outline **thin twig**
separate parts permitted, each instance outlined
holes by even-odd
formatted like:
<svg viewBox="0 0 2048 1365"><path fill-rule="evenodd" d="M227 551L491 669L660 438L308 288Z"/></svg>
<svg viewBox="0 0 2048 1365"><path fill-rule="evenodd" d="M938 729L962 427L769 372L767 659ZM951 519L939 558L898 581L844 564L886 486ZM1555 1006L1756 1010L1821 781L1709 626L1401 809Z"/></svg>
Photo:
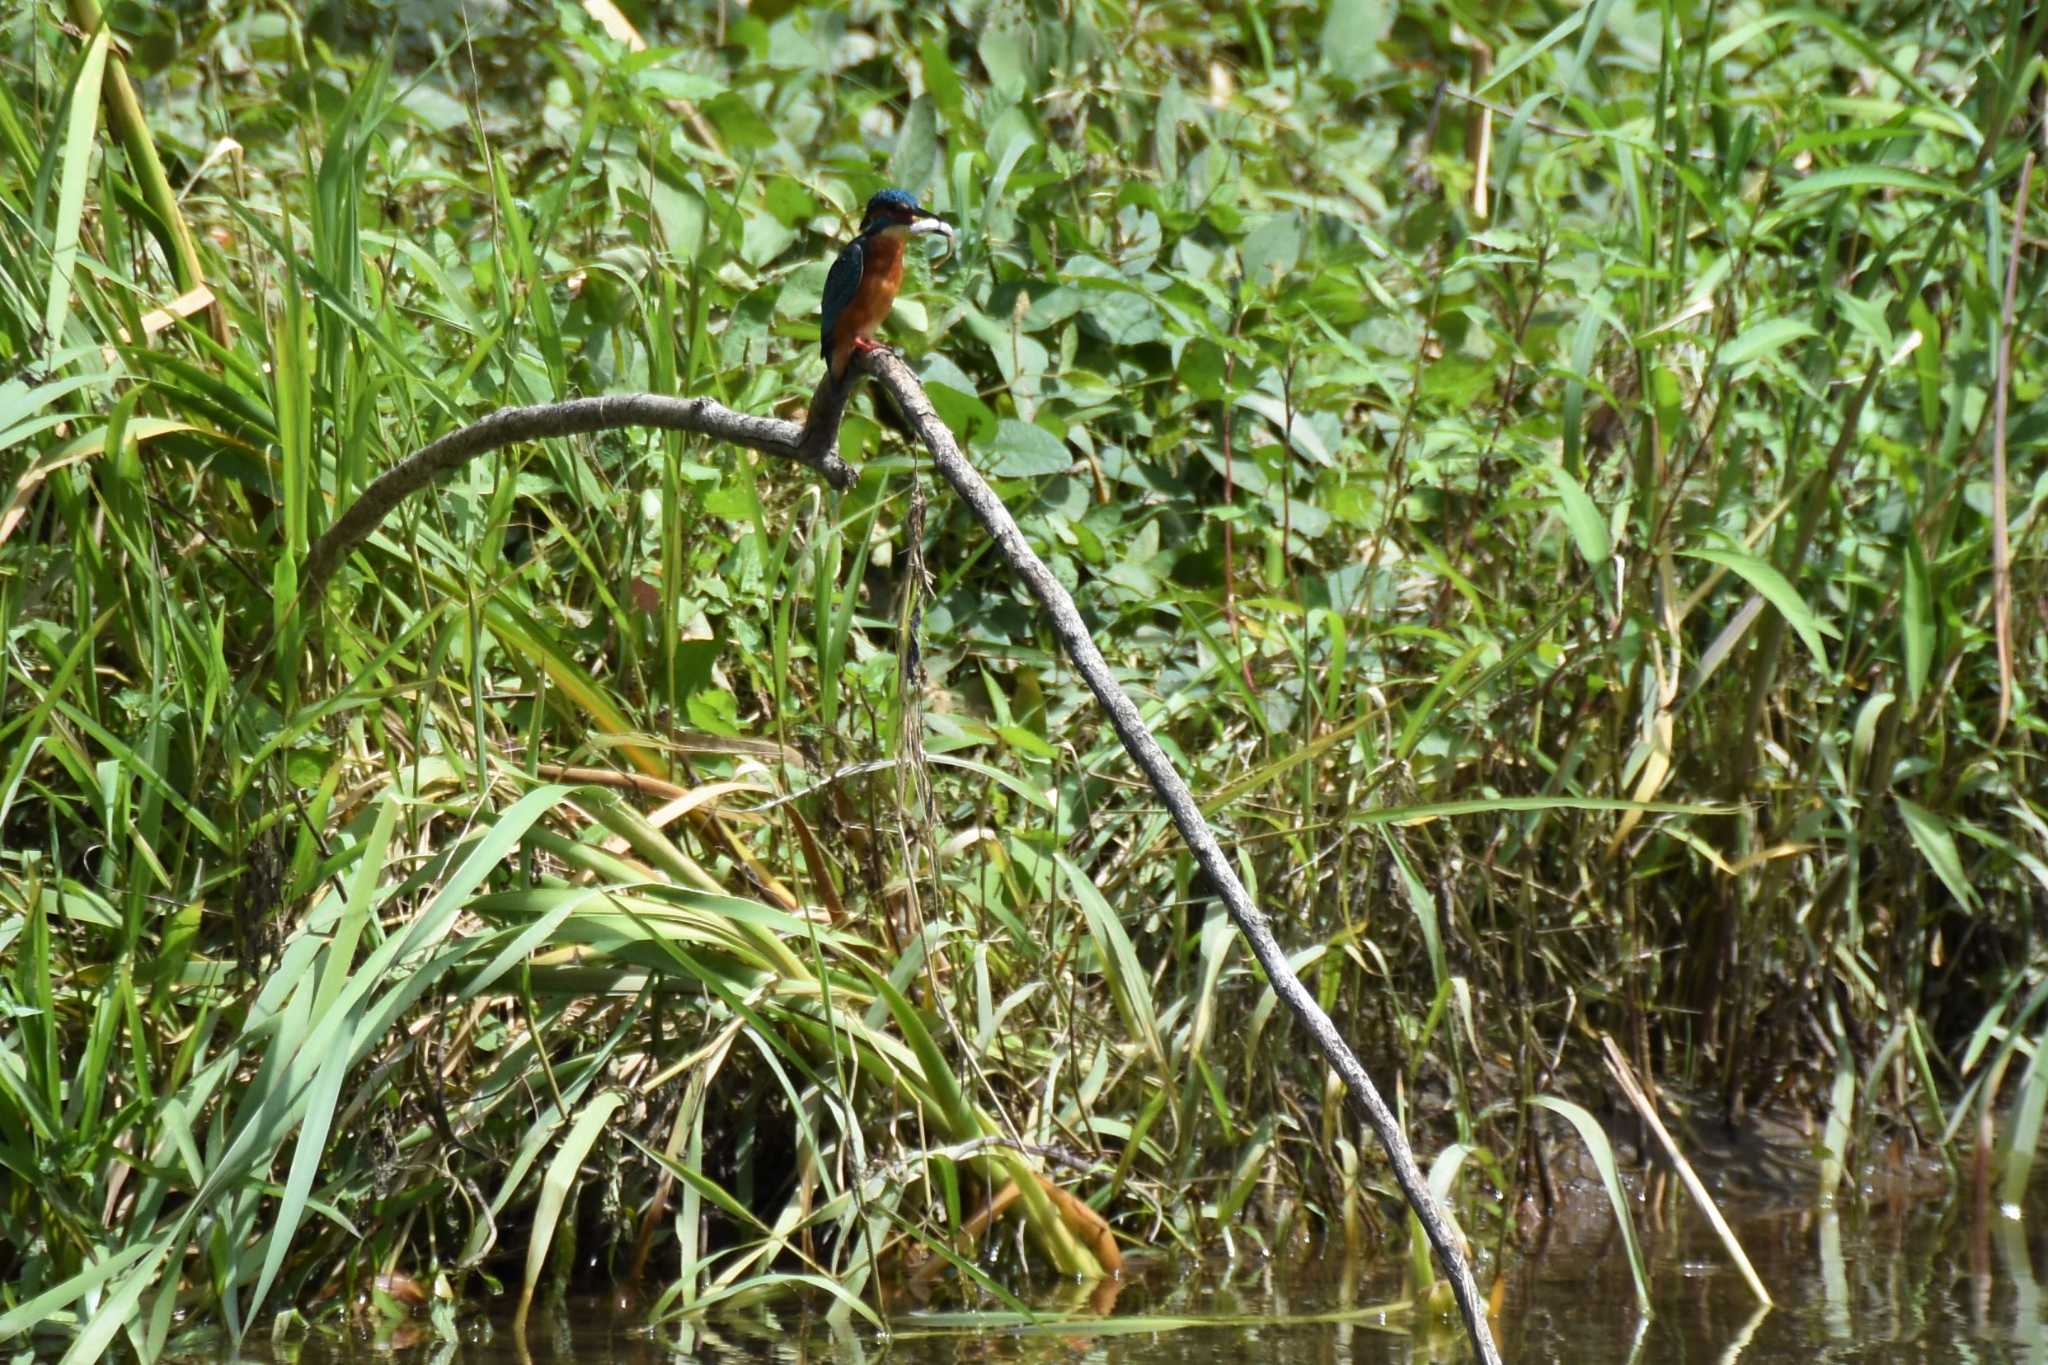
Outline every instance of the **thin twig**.
<svg viewBox="0 0 2048 1365"><path fill-rule="evenodd" d="M1661 1120L1656 1107L1645 1091L1625 1056L1611 1037L1603 1032L1600 1036L1609 1070L1629 1102L1664 1149L1688 1192L1709 1222L1760 1304L1768 1308L1774 1303L1742 1247L1698 1175Z"/></svg>
<svg viewBox="0 0 2048 1365"><path fill-rule="evenodd" d="M2011 626L2012 593L2008 517L2007 422L2018 266L2035 157L2030 149L2023 162L2014 210L2013 230L2008 245L1995 380L1992 497L1992 566L1995 631L1999 684L1998 705L1992 743L1997 744L2010 718L2013 689L2013 650Z"/></svg>
<svg viewBox="0 0 2048 1365"><path fill-rule="evenodd" d="M1444 1267L1477 1355L1487 1365L1500 1365L1485 1307L1461 1244L1420 1169L1397 1120L1327 1014L1297 978L1262 911L1252 901L1185 784L1128 695L1118 686L1068 592L1030 547L1007 508L964 457L953 436L937 416L915 374L893 353L871 351L858 354L853 362L884 385L931 454L938 469L993 540L1001 556L1039 602L1061 644L1105 712L1122 743L1167 808L1194 857L1250 945L1271 986L1344 1082L1353 1111L1375 1132L1402 1189Z"/></svg>
<svg viewBox="0 0 2048 1365"><path fill-rule="evenodd" d="M1513 119L1517 118L1517 111L1505 107L1476 95L1445 85L1440 87L1441 93L1498 116ZM1551 124L1530 118L1524 121L1524 126L1530 129L1553 135L1576 139L1591 139L1602 135L1591 130L1565 127Z"/></svg>

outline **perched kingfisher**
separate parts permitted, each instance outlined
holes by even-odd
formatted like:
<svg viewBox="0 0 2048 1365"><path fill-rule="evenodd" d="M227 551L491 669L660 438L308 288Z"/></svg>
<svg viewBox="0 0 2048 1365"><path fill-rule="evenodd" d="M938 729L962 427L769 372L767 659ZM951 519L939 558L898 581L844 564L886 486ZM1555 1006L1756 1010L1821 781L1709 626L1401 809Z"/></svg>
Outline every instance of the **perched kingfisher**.
<svg viewBox="0 0 2048 1365"><path fill-rule="evenodd" d="M834 382L844 381L853 353L880 345L872 339L889 312L902 282L904 244L911 235L936 234L946 237L949 254L955 238L953 226L921 207L914 195L902 188L880 190L867 203L859 234L840 252L828 274L821 303L821 349Z"/></svg>

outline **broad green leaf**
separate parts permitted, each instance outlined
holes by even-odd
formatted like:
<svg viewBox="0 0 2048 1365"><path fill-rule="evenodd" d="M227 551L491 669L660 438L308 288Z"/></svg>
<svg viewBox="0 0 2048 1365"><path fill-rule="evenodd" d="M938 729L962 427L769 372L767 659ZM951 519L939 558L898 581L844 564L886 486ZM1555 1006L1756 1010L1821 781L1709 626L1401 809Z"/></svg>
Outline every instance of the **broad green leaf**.
<svg viewBox="0 0 2048 1365"><path fill-rule="evenodd" d="M1757 556L1731 549L1708 547L1683 551L1686 555L1728 568L1742 578L1780 612L1812 654L1816 665L1823 677L1834 677L1822 641L1823 636L1839 637L1839 631L1816 615L1777 568Z"/></svg>
<svg viewBox="0 0 2048 1365"><path fill-rule="evenodd" d="M939 171L940 140L934 103L928 96L914 99L902 122L896 145L890 160L890 173L892 181L921 195Z"/></svg>
<svg viewBox="0 0 2048 1365"><path fill-rule="evenodd" d="M965 447L984 444L998 428L998 416L980 397L976 384L951 360L936 350L926 356L920 364L920 376L926 386L927 394L940 418Z"/></svg>
<svg viewBox="0 0 2048 1365"><path fill-rule="evenodd" d="M978 46L978 53L993 89L1007 100L1018 100L1026 95L1030 73L1028 51L1032 43L1028 31L1016 27L991 25L983 31Z"/></svg>
<svg viewBox="0 0 2048 1365"><path fill-rule="evenodd" d="M1239 406L1264 417L1288 436L1295 451L1319 465L1331 465L1333 454L1307 413L1297 406L1290 412L1288 405L1279 398L1266 393L1250 392L1237 395L1234 401Z"/></svg>
<svg viewBox="0 0 2048 1365"><path fill-rule="evenodd" d="M658 61L638 67L633 73L635 83L642 89L664 100L680 100L703 101L714 98L726 89L725 82L708 75L680 70Z"/></svg>
<svg viewBox="0 0 2048 1365"><path fill-rule="evenodd" d="M1384 0L1331 0L1321 33L1320 46L1324 68L1359 85L1388 67L1388 60L1379 50L1379 44L1386 36L1395 8Z"/></svg>
<svg viewBox="0 0 2048 1365"><path fill-rule="evenodd" d="M991 478L1014 478L1041 477L1064 472L1073 462L1073 457L1058 437L1036 425L1013 418L1002 418L998 423L994 437L988 444L989 456L982 473Z"/></svg>
<svg viewBox="0 0 2048 1365"><path fill-rule="evenodd" d="M1560 509L1580 553L1590 567L1605 564L1612 556L1612 544L1608 521L1579 481L1560 464L1546 467L1558 494Z"/></svg>
<svg viewBox="0 0 2048 1365"><path fill-rule="evenodd" d="M1302 252L1303 238L1300 220L1294 212L1270 215L1247 233L1240 248L1245 276L1251 283L1268 288L1274 287L1295 269Z"/></svg>
<svg viewBox="0 0 2048 1365"><path fill-rule="evenodd" d="M1716 358L1721 365L1730 368L1773 354L1795 341L1817 335L1817 330L1809 323L1800 318L1779 317L1752 324L1747 327L1719 351Z"/></svg>
<svg viewBox="0 0 2048 1365"><path fill-rule="evenodd" d="M736 92L727 91L704 103L700 109L717 130L729 149L742 152L763 150L775 146L778 140L776 132L765 120L752 101Z"/></svg>
<svg viewBox="0 0 2048 1365"><path fill-rule="evenodd" d="M963 116L964 96L961 80L946 51L945 42L928 36L919 46L919 56L925 87L938 111L950 122L957 122Z"/></svg>
<svg viewBox="0 0 2048 1365"><path fill-rule="evenodd" d="M703 247L707 217L704 201L695 191L657 172L645 178L644 183L649 205L662 234L662 240L675 256L686 259L695 256Z"/></svg>
<svg viewBox="0 0 2048 1365"><path fill-rule="evenodd" d="M1851 324L1855 331L1871 344L1878 356L1888 358L1896 343L1886 318L1886 303L1890 294L1877 298L1861 297L1845 289L1836 289L1830 292L1834 306Z"/></svg>
<svg viewBox="0 0 2048 1365"><path fill-rule="evenodd" d="M1950 825L1942 816L1896 793L1893 798L1913 842L1951 894L1966 908L1976 909L1980 906L1977 893L1965 874Z"/></svg>

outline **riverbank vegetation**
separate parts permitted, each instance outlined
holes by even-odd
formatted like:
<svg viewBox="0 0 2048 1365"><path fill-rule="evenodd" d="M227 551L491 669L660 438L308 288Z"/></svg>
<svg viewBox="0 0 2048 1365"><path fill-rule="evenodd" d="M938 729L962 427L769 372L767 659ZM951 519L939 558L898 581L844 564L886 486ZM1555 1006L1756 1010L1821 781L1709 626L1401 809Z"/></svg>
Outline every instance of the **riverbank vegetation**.
<svg viewBox="0 0 2048 1365"><path fill-rule="evenodd" d="M798 416L817 376L815 312L827 265L873 189L901 183L960 228L956 256L912 271L890 325L946 420L1071 591L1323 1003L1441 1167L1482 1261L1515 1254L1516 1209L1547 1199L1536 1097L1609 1106L1601 1037L1717 1115L1810 1114L1825 1174L1908 1149L1991 1183L2024 1181L2042 1115L2048 835L2041 794L2043 444L2040 11L2018 6L1509 5L1486 13L1365 3L658 6L607 27L601 5L125 5L10 8L0 112L0 1338L143 1356L417 1284L444 1320L473 1295L632 1281L667 1322L803 1285L865 1324L935 1296L1006 1298L1030 1271L1093 1275L1133 1248L1282 1250L1301 1238L1407 1241L1385 1174L1043 626L968 519L864 396L841 436L856 486L675 433L615 433L518 447L406 502L300 612L306 550L381 469L494 408L611 391L703 395L758 415Z"/></svg>

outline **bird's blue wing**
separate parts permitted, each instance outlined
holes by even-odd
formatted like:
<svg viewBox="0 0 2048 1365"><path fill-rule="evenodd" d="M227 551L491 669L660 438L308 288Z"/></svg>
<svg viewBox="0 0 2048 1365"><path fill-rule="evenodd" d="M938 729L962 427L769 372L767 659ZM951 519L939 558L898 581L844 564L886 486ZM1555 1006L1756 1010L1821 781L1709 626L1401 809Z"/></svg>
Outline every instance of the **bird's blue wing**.
<svg viewBox="0 0 2048 1365"><path fill-rule="evenodd" d="M864 246L857 237L843 249L831 267L823 291L820 316L820 348L829 365L831 359L834 335L839 318L856 296L864 271Z"/></svg>

